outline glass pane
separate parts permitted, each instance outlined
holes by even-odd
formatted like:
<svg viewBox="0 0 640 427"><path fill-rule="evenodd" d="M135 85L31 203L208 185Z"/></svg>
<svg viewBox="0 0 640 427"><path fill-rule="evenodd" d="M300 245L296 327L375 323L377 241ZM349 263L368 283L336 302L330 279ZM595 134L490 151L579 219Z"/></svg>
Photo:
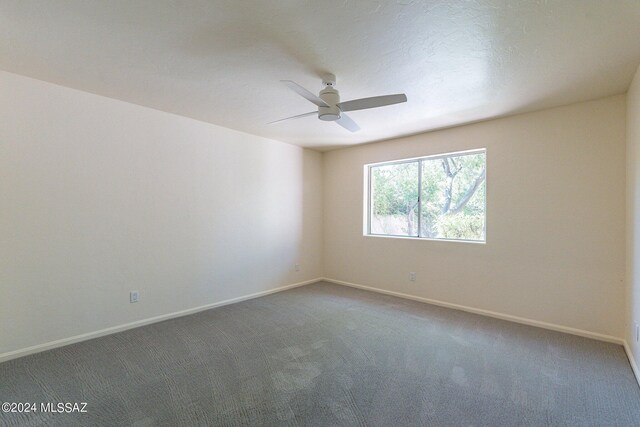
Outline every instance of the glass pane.
<svg viewBox="0 0 640 427"><path fill-rule="evenodd" d="M486 190L485 169L485 152L472 154L447 156L443 158L427 159L422 161L421 228L421 237L449 239L476 240L485 240L485 194Z"/></svg>
<svg viewBox="0 0 640 427"><path fill-rule="evenodd" d="M371 234L380 234L406 236L418 236L418 177L419 164L416 160L412 162L371 167L371 216L370 220Z"/></svg>

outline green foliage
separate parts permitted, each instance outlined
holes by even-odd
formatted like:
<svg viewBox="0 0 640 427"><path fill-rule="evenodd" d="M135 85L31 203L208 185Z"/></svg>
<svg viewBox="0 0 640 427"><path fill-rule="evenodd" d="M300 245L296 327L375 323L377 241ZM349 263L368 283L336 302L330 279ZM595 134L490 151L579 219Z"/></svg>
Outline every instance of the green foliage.
<svg viewBox="0 0 640 427"><path fill-rule="evenodd" d="M422 182L421 207L421 237L480 240L484 238L485 196L485 153L474 153L472 154L422 160ZM383 234L397 234L412 235L417 229L415 216L418 210L418 183L419 161L372 167L372 231ZM373 223L376 219L375 228Z"/></svg>
<svg viewBox="0 0 640 427"><path fill-rule="evenodd" d="M373 204L374 214L379 215L406 215L412 206L416 205L418 200L418 162L397 164L377 167L372 168L372 183L374 202Z"/></svg>
<svg viewBox="0 0 640 427"><path fill-rule="evenodd" d="M419 169L417 162L412 162L376 167L372 168L372 190L373 204L372 208L374 216L381 221L377 228L373 225L372 229L373 233L417 236L418 176Z"/></svg>
<svg viewBox="0 0 640 427"><path fill-rule="evenodd" d="M444 238L453 239L478 240L482 240L484 236L484 216L476 215L465 215L461 213L451 215L444 215L439 217L435 226L437 233L437 237L443 236Z"/></svg>

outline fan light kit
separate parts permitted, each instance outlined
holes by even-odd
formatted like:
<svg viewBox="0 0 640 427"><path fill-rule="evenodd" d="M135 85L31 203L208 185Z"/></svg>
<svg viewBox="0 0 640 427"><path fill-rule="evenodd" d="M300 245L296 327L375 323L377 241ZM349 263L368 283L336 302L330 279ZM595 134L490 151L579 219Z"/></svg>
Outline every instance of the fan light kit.
<svg viewBox="0 0 640 427"><path fill-rule="evenodd" d="M317 106L318 110L274 121L269 123L270 124L281 122L287 120L305 117L317 114L319 119L325 121L333 121L349 131L355 132L361 129L345 112L374 108L406 102L407 98L405 94L396 94L357 99L340 103L339 91L335 88L336 78L333 74L328 74L323 77L324 88L320 91L318 96L309 91L291 80L281 80L285 85L298 94L311 102Z"/></svg>

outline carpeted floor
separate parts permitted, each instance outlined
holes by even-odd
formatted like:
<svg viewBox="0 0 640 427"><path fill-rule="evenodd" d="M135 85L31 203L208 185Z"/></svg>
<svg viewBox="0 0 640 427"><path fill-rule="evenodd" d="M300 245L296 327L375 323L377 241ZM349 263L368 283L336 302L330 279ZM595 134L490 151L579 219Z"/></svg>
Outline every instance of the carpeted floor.
<svg viewBox="0 0 640 427"><path fill-rule="evenodd" d="M437 426L583 426L640 426L640 391L622 347L601 342L325 283L318 283L18 359L0 364L0 402L87 402L85 414L48 413L14 414L0 413L0 425L115 425L316 426L345 425L376 426L418 425Z"/></svg>

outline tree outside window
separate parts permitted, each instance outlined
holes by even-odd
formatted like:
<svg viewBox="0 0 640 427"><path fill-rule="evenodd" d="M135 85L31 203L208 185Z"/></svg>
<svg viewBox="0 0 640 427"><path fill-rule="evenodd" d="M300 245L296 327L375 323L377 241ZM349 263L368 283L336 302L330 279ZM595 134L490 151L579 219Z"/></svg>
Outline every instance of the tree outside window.
<svg viewBox="0 0 640 427"><path fill-rule="evenodd" d="M458 240L485 241L486 150L470 152L449 154L369 166L369 234Z"/></svg>

